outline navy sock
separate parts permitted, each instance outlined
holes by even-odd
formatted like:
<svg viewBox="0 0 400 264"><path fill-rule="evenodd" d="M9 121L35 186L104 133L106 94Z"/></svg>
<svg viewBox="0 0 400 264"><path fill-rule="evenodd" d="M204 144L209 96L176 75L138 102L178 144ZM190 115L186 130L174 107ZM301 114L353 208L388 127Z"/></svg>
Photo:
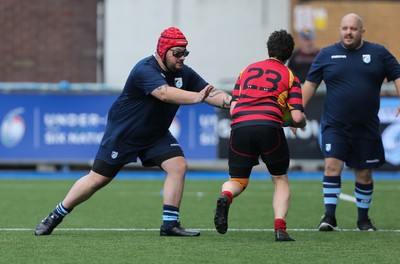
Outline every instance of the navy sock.
<svg viewBox="0 0 400 264"><path fill-rule="evenodd" d="M335 217L336 209L336 207L338 203L338 199L341 192L341 177L339 176L324 176L323 179L323 190L325 209L326 210L325 214L331 216L331 217Z"/></svg>
<svg viewBox="0 0 400 264"><path fill-rule="evenodd" d="M179 216L179 208L172 206L168 205L164 205L163 208L163 225L164 227L173 226L178 224Z"/></svg>
<svg viewBox="0 0 400 264"><path fill-rule="evenodd" d="M63 218L64 217L72 211L72 209L68 209L63 206L61 201L56 207L54 211L52 213L57 215Z"/></svg>
<svg viewBox="0 0 400 264"><path fill-rule="evenodd" d="M358 221L368 219L368 214L372 198L373 188L373 182L370 183L372 184L361 184L356 182L355 185L355 191L356 203L358 211Z"/></svg>

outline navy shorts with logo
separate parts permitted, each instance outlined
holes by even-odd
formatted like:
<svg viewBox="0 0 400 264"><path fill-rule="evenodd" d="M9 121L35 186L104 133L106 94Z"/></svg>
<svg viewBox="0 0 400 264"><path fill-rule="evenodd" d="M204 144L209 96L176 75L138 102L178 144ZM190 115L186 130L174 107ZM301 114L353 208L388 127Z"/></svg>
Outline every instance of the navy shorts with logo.
<svg viewBox="0 0 400 264"><path fill-rule="evenodd" d="M133 162L137 162L137 158L140 159L144 167L161 166L162 162L168 159L179 156L184 156L182 149L177 141L170 132L169 132L150 145L146 146L136 146L121 148L117 150L108 148L104 146L100 146L96 155L92 170L107 177L114 177L125 164Z"/></svg>
<svg viewBox="0 0 400 264"><path fill-rule="evenodd" d="M359 169L370 169L380 167L385 161L385 157L383 145L381 140L366 139L361 137L357 138L352 138L346 137L346 133L335 127L328 126L323 129L321 136L322 136L322 141L321 149L325 158L335 158L345 162L348 167Z"/></svg>

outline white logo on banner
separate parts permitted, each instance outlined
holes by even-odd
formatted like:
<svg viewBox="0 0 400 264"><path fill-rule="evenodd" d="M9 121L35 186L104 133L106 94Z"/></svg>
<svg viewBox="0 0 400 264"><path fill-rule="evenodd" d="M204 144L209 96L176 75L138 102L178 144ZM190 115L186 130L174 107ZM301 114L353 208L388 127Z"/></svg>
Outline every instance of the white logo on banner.
<svg viewBox="0 0 400 264"><path fill-rule="evenodd" d="M1 137L1 141L5 147L12 148L19 144L23 137L25 133L25 127L26 129L24 118L23 120L22 114L26 111L21 107L12 110L8 112L2 120L0 133Z"/></svg>

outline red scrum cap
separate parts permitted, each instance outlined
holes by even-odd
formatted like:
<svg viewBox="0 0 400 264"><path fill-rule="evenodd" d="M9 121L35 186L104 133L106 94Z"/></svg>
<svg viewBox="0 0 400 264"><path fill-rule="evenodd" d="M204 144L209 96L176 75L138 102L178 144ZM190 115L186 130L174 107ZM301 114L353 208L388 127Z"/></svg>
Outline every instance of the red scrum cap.
<svg viewBox="0 0 400 264"><path fill-rule="evenodd" d="M158 40L157 48L157 52L164 62L165 54L170 48L177 46L184 47L186 47L188 43L184 35L178 28L174 27L170 27L162 32L161 35Z"/></svg>

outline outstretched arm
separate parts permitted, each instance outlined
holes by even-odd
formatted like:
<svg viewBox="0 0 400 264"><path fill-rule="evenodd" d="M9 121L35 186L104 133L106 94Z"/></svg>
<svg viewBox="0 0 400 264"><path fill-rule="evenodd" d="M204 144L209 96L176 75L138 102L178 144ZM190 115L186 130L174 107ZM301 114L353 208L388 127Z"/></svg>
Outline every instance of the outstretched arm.
<svg viewBox="0 0 400 264"><path fill-rule="evenodd" d="M224 109L228 109L230 108L231 96L227 93L224 91L217 89L213 87L210 92L208 96L204 101L209 104L213 106L218 107Z"/></svg>
<svg viewBox="0 0 400 264"><path fill-rule="evenodd" d="M162 85L151 92L151 95L162 101L167 102L172 104L187 105L199 103L204 101L210 94L210 92L214 87L208 84L204 89L199 92L195 92L183 90L173 87L166 85Z"/></svg>

